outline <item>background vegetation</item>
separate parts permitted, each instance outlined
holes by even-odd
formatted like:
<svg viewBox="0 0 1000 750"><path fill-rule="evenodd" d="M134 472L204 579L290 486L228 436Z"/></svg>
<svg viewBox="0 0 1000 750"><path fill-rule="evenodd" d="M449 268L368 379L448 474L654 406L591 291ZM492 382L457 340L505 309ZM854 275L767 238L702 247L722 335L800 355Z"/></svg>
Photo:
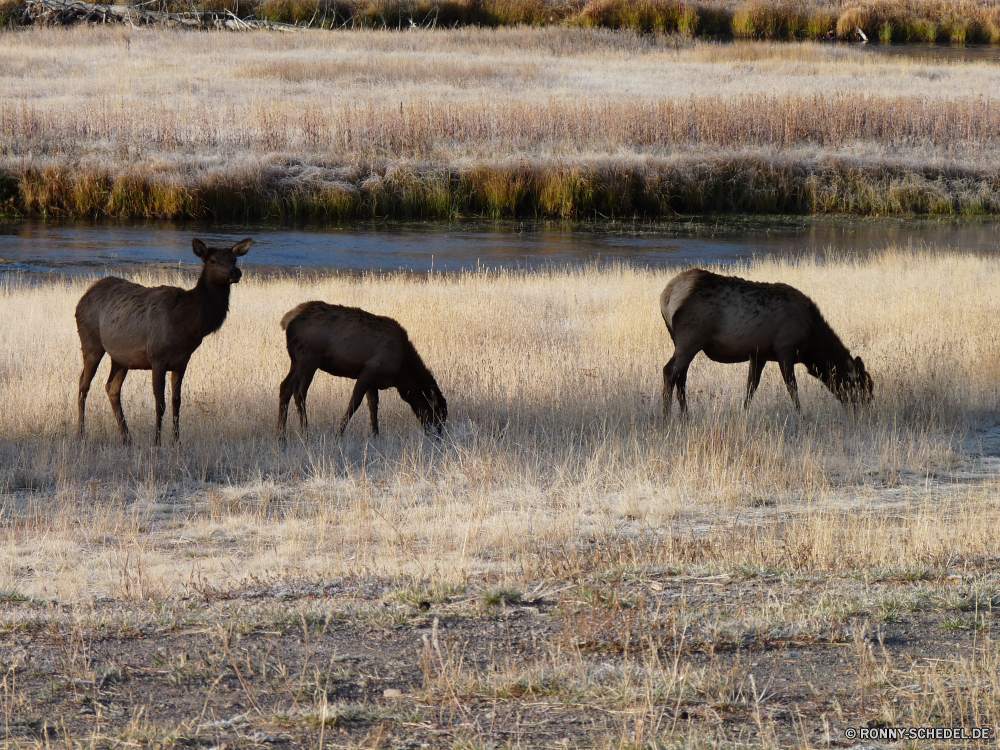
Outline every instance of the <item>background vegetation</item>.
<svg viewBox="0 0 1000 750"><path fill-rule="evenodd" d="M810 0L802 3L785 0L749 0L742 2L699 2L688 0L235 0L226 3L218 0L159 0L142 4L143 8L179 12L195 10L229 10L240 16L326 28L386 28L531 25L581 26L680 34L685 36L718 39L816 40L834 38L857 38L859 28L874 42L1000 42L1000 8L995 0ZM5 0L0 6L0 16L16 21L23 11L24 0Z"/></svg>
<svg viewBox="0 0 1000 750"><path fill-rule="evenodd" d="M183 33L150 29L36 29L0 38L0 203L10 215L252 218L268 216L381 217L658 217L705 212L907 214L993 214L1000 208L1000 69L987 62L930 62L832 45L747 42L722 45L616 31L524 28L279 34Z"/></svg>

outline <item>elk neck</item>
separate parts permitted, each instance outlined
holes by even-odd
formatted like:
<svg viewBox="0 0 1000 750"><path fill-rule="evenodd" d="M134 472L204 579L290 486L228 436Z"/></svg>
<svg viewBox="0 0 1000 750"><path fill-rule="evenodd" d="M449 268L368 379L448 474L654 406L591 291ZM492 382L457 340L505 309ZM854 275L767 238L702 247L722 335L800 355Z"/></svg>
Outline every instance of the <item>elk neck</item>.
<svg viewBox="0 0 1000 750"><path fill-rule="evenodd" d="M218 284L210 283L204 269L195 287L185 293L189 302L194 308L193 315L200 323L202 338L218 330L223 323L228 313L231 288L229 283Z"/></svg>
<svg viewBox="0 0 1000 750"><path fill-rule="evenodd" d="M814 365L820 373L819 378L825 382L829 381L833 369L843 370L850 355L849 351L823 317L816 311L810 338L802 353L802 359L804 363Z"/></svg>
<svg viewBox="0 0 1000 750"><path fill-rule="evenodd" d="M404 355L403 365L397 388L403 398L409 403L437 386L434 378L411 342L407 341L405 345L407 349Z"/></svg>

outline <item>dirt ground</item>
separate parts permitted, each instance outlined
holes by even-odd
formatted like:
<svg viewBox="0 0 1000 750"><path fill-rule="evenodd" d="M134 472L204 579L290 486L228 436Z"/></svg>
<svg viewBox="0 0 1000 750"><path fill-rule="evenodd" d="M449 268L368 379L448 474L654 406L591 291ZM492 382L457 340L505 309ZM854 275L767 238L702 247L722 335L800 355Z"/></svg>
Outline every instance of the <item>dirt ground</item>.
<svg viewBox="0 0 1000 750"><path fill-rule="evenodd" d="M667 740L691 746L852 746L845 729L904 724L927 689L926 670L937 664L973 663L979 653L992 653L992 580L988 574L972 582L954 575L916 581L675 575L668 571L606 580L538 584L519 590L470 585L449 591L375 580L265 587L165 602L95 601L84 606L35 601L7 601L0 605L3 731L6 746L199 746L223 748L269 745L288 747L636 747Z"/></svg>

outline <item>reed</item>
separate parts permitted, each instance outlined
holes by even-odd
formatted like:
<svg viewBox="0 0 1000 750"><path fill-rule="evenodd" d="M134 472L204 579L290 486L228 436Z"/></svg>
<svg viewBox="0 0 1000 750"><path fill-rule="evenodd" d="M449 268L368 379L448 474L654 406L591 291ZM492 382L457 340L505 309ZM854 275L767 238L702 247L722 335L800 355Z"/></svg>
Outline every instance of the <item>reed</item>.
<svg viewBox="0 0 1000 750"><path fill-rule="evenodd" d="M783 0L752 0L724 2L698 2L694 0L500 0L239 0L223 3L216 0L199 0L193 7L203 10L230 10L241 16L329 29L402 29L469 26L558 25L626 29L643 33L658 32L711 39L746 38L780 40L856 38L859 28L871 39L886 42L933 42L976 43L1000 41L1000 8L994 0L815 0L806 3ZM18 23L23 11L23 0L5 0L0 5L0 26ZM171 0L162 0L155 8L175 12L191 11L192 4Z"/></svg>
<svg viewBox="0 0 1000 750"><path fill-rule="evenodd" d="M708 213L904 215L983 215L1000 213L1000 173L945 170L915 172L905 166L866 166L844 160L809 163L731 155L710 159L666 161L606 159L577 164L563 162L479 164L472 168L398 165L375 165L352 181L298 186L281 169L241 170L229 174L197 173L154 181L132 171L115 176L103 171L85 172L50 168L6 176L7 184L17 188L5 204L10 214L73 217L240 219L281 218L365 219L376 218L464 218L646 219Z"/></svg>
<svg viewBox="0 0 1000 750"><path fill-rule="evenodd" d="M244 1L241 5L243 14L278 22L306 24L323 28L343 28L406 29L414 27L441 27L450 28L467 25L490 26L519 25L546 25L564 22L578 13L582 2L541 2L535 0L415 0L297 0L290 2L275 0L262 0L251 2ZM198 4L205 9L218 9L222 7L204 2Z"/></svg>
<svg viewBox="0 0 1000 750"><path fill-rule="evenodd" d="M848 37L860 28L872 39L877 39L885 43L902 42L1000 43L1000 6L992 2L945 2L941 0L869 0L846 7L839 15L836 28L838 37Z"/></svg>

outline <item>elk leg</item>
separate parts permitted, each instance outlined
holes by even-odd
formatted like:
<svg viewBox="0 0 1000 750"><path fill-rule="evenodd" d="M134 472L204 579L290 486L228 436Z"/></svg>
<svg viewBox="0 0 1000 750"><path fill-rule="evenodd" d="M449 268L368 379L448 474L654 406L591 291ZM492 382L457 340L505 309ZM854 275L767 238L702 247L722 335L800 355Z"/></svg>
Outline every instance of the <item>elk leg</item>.
<svg viewBox="0 0 1000 750"><path fill-rule="evenodd" d="M308 421L306 409L306 397L317 368L301 370L294 391L294 397L300 420L300 429L304 436L308 431Z"/></svg>
<svg viewBox="0 0 1000 750"><path fill-rule="evenodd" d="M166 370L153 368L152 373L152 384L156 410L155 431L154 446L160 445L160 437L163 417L166 408L165 397L166 375Z"/></svg>
<svg viewBox="0 0 1000 750"><path fill-rule="evenodd" d="M676 358L673 356L663 368L663 389L662 393L663 403L663 413L664 419L668 419L670 415L672 403L674 387L674 383L672 377L673 366Z"/></svg>
<svg viewBox="0 0 1000 750"><path fill-rule="evenodd" d="M173 419L173 433L175 443L179 442L179 416L181 404L182 383L186 370L186 365L180 369L176 370L171 373L172 421Z"/></svg>
<svg viewBox="0 0 1000 750"><path fill-rule="evenodd" d="M797 388L797 383L794 372L795 360L785 359L781 359L779 362L780 371L794 406L797 412L801 412L801 406Z"/></svg>
<svg viewBox="0 0 1000 750"><path fill-rule="evenodd" d="M346 411L340 422L339 433L342 436L346 430L348 422L360 406L366 394L371 388L371 379L363 373L358 378Z"/></svg>
<svg viewBox="0 0 1000 750"><path fill-rule="evenodd" d="M298 372L294 362L289 373L282 382L279 391L279 404L277 428L277 435L280 440L284 440L286 436L288 406L295 388Z"/></svg>
<svg viewBox="0 0 1000 750"><path fill-rule="evenodd" d="M759 385L762 373L767 361L758 357L757 355L752 355L749 359L749 368L745 399L743 405L744 410L748 409L752 399Z"/></svg>
<svg viewBox="0 0 1000 750"><path fill-rule="evenodd" d="M128 372L127 368L112 360L110 373L106 388L110 403L125 445L131 444L131 439L122 408L120 395L122 387Z"/></svg>
<svg viewBox="0 0 1000 750"><path fill-rule="evenodd" d="M79 423L79 434L82 438L85 433L85 411L86 401L92 381L103 357L105 353L103 349L98 353L92 352L88 354L84 355L84 365L80 377L78 401Z"/></svg>
<svg viewBox="0 0 1000 750"><path fill-rule="evenodd" d="M675 366L676 371L674 379L677 391L677 398L681 415L686 415L687 410L686 393L686 379L690 362L687 362L682 368Z"/></svg>
<svg viewBox="0 0 1000 750"><path fill-rule="evenodd" d="M664 368L664 416L669 418L671 396L676 386L678 404L682 415L687 412L686 393L686 379L689 366L697 352L689 353L675 349L674 355Z"/></svg>
<svg viewBox="0 0 1000 750"><path fill-rule="evenodd" d="M379 393L377 388L371 388L366 395L368 405L370 414L370 420L372 431L376 437L379 433L378 415L379 397Z"/></svg>

